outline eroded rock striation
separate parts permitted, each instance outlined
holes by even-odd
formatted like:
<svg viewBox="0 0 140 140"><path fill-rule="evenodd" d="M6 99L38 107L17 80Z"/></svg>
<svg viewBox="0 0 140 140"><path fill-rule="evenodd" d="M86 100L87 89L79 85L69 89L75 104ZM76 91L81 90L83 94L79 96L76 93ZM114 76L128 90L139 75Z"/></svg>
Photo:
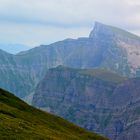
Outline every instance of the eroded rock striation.
<svg viewBox="0 0 140 140"><path fill-rule="evenodd" d="M119 76L113 73L103 70L94 69L92 70L87 70L73 69L60 66L56 68L48 70L48 71L45 77L38 85L35 92L33 99L33 105L43 110L48 111L54 114L56 114L89 130L94 131L101 134L106 136L113 140L139 140L140 136L140 120L140 78L128 79Z"/></svg>

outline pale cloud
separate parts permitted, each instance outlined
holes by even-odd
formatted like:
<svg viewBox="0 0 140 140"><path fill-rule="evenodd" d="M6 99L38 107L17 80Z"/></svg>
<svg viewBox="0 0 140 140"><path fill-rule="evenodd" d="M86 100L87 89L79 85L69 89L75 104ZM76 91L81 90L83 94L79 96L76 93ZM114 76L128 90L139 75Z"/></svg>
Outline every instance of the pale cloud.
<svg viewBox="0 0 140 140"><path fill-rule="evenodd" d="M49 43L61 39L69 37L75 38L79 36L88 36L88 32L92 29L94 21L97 21L116 26L123 28L129 31L131 31L140 35L139 28L140 30L140 1L138 0L79 0L0 0L0 29L2 34L5 34L5 38L0 36L0 40L18 42L18 43L22 42L28 44L33 44L35 45L45 43ZM17 39L10 35L12 34L19 37ZM56 33L59 32L59 34Z"/></svg>

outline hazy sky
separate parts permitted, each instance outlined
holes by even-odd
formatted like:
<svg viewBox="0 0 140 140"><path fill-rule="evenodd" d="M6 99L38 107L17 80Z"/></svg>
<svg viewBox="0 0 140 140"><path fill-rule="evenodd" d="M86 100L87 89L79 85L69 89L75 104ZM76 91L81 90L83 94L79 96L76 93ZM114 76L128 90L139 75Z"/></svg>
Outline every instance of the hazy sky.
<svg viewBox="0 0 140 140"><path fill-rule="evenodd" d="M114 25L132 32L136 34L140 35L140 0L0 0L0 43L20 43L29 45L34 46L41 44L46 44L67 38L76 38L82 36L87 36L92 29L94 24L94 21L98 21L107 24Z"/></svg>

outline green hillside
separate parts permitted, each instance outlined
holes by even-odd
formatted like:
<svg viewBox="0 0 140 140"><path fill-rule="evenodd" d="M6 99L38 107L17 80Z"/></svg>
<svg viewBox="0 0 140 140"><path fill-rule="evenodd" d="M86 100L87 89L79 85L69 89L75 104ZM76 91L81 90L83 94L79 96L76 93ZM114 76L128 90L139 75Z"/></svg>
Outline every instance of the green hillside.
<svg viewBox="0 0 140 140"><path fill-rule="evenodd" d="M96 134L94 134L74 125L74 124L70 123L59 117L43 112L28 105L13 95L1 89L0 90L0 140L106 140L106 138L104 138Z"/></svg>

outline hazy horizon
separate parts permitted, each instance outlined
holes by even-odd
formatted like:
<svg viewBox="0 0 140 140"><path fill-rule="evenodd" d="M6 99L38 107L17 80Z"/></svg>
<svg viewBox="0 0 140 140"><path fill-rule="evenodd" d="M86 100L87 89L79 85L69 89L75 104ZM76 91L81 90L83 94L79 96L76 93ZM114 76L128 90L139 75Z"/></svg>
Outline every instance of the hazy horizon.
<svg viewBox="0 0 140 140"><path fill-rule="evenodd" d="M33 0L20 0L22 1L14 0L9 1L7 0L0 0L0 27L1 33L0 40L0 44L4 43L5 44L22 44L30 46L37 46L41 44L49 44L57 41L67 39L65 38L70 38L87 37L93 28L95 20L96 21L106 24L118 27L133 33L140 36L140 21L138 17L140 12L140 1L136 0L130 1L132 0L107 0L103 1L99 0L86 0L88 1L80 0L60 0L59 2L56 0L39 0L41 1Z"/></svg>

